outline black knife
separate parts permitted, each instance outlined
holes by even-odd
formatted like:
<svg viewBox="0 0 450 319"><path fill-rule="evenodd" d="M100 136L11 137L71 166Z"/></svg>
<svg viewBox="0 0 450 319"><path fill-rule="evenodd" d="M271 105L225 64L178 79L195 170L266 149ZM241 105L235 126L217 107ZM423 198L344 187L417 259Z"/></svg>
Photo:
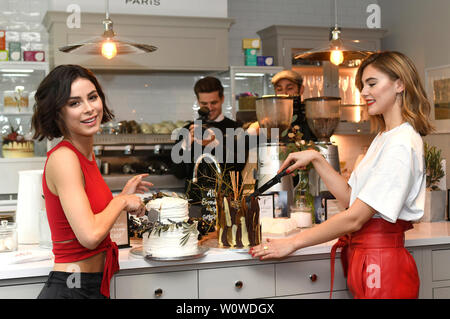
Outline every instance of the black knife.
<svg viewBox="0 0 450 319"><path fill-rule="evenodd" d="M275 176L266 183L253 192L253 193L248 196L248 199L252 198L250 197L255 197L260 195L275 185L281 182L281 178L289 174L286 172L287 168L285 169Z"/></svg>

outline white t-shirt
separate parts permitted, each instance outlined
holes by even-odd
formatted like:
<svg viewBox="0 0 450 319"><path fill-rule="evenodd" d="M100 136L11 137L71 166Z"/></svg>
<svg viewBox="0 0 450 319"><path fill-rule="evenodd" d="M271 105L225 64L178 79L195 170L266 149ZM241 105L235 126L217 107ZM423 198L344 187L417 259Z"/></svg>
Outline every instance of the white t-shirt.
<svg viewBox="0 0 450 319"><path fill-rule="evenodd" d="M372 142L366 154L351 175L348 183L351 188L350 206L358 198L377 211L374 217L380 217L390 222L394 223L399 219L407 221L419 220L424 213L426 177L425 173L423 143L422 138L409 123L405 122L389 131L378 134Z"/></svg>

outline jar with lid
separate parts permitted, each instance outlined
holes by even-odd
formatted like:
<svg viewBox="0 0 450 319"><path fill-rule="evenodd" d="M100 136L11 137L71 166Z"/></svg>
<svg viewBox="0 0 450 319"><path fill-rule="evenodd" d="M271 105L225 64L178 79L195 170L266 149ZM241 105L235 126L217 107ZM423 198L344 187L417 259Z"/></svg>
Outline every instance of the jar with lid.
<svg viewBox="0 0 450 319"><path fill-rule="evenodd" d="M306 199L305 190L296 190L294 206L291 206L291 210L290 217L294 219L297 223L297 227L302 228L311 227L314 223L314 217L313 210L308 204Z"/></svg>
<svg viewBox="0 0 450 319"><path fill-rule="evenodd" d="M7 252L16 251L18 247L18 241L16 225L17 224L9 222L6 220L2 220L0 224L0 252Z"/></svg>

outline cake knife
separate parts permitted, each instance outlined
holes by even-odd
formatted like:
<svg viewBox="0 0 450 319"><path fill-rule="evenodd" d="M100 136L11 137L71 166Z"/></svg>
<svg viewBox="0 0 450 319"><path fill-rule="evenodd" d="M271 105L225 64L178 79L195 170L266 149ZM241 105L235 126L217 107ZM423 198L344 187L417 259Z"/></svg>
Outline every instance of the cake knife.
<svg viewBox="0 0 450 319"><path fill-rule="evenodd" d="M266 183L257 189L251 194L247 197L247 200L250 200L251 197L256 197L262 194L269 189L275 185L281 182L281 178L289 174L286 172L287 168L286 168L271 179Z"/></svg>

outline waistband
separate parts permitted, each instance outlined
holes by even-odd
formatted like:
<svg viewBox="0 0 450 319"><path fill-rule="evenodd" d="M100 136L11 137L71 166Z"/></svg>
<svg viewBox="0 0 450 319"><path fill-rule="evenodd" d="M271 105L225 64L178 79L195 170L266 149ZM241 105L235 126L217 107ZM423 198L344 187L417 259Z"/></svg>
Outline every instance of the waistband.
<svg viewBox="0 0 450 319"><path fill-rule="evenodd" d="M341 262L345 277L347 277L348 261L348 248L374 249L385 248L400 248L404 247L404 232L412 228L413 228L412 223L407 221L399 220L395 223L388 222L381 218L372 218L358 231L351 234L340 237L336 243L332 247L330 255L330 269L331 273L330 294L330 300L332 297L334 278L335 255L338 248L341 248Z"/></svg>
<svg viewBox="0 0 450 319"><path fill-rule="evenodd" d="M54 283L61 284L67 284L67 281L70 276L76 275L84 287L89 287L100 286L103 278L103 272L89 273L83 272L77 273L69 272L55 271L51 271L49 274L48 279Z"/></svg>
<svg viewBox="0 0 450 319"><path fill-rule="evenodd" d="M106 297L110 298L110 281L114 274L120 269L118 261L118 248L116 243L111 240L109 236L94 250L88 250L80 244L77 240L69 243L59 244L61 243L54 243L53 250L55 257L55 262L69 262L78 261L89 257L104 251L106 254L100 293Z"/></svg>

